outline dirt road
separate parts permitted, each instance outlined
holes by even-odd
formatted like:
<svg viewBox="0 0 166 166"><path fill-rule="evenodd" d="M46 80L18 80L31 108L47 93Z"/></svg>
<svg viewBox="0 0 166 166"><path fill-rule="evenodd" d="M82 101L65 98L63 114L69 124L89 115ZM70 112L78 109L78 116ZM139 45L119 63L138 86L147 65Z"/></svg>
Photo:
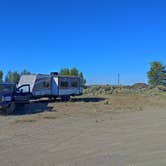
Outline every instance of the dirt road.
<svg viewBox="0 0 166 166"><path fill-rule="evenodd" d="M98 103L62 103L57 103L54 107L63 110L52 113L43 113L41 116L37 115L9 116L11 117L0 116L0 166L79 166L147 166L166 165L166 107L164 107L164 98L161 102L162 107L154 106L152 105L141 110L133 110L127 111L105 110L108 106L102 101ZM94 107L97 111L91 114L86 112L91 112L90 106L96 104ZM73 112L69 110L63 111L70 104ZM102 108L102 104L105 111L102 113L96 109ZM77 109L79 105L81 109Z"/></svg>

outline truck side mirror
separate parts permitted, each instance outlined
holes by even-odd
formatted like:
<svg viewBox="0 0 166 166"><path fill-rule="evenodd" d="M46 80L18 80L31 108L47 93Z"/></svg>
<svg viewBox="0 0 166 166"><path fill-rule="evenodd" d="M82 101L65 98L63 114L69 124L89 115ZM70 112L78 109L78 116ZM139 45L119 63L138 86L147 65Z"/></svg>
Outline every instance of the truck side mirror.
<svg viewBox="0 0 166 166"><path fill-rule="evenodd" d="M18 93L23 93L23 89L21 89L17 88L16 91Z"/></svg>

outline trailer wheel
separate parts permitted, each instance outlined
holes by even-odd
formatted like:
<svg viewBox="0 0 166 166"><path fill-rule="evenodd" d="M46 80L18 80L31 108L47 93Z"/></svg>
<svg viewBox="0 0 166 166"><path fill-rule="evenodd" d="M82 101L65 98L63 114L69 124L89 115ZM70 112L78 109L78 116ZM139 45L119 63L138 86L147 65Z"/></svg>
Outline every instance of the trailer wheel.
<svg viewBox="0 0 166 166"><path fill-rule="evenodd" d="M15 108L16 108L16 104L13 102L5 109L6 115L8 115L14 112Z"/></svg>
<svg viewBox="0 0 166 166"><path fill-rule="evenodd" d="M66 102L70 100L70 96L63 96L61 97L62 101Z"/></svg>
<svg viewBox="0 0 166 166"><path fill-rule="evenodd" d="M67 101L70 101L71 97L70 99L70 96L67 96Z"/></svg>
<svg viewBox="0 0 166 166"><path fill-rule="evenodd" d="M49 97L49 101L51 102L55 102L56 101L56 97Z"/></svg>

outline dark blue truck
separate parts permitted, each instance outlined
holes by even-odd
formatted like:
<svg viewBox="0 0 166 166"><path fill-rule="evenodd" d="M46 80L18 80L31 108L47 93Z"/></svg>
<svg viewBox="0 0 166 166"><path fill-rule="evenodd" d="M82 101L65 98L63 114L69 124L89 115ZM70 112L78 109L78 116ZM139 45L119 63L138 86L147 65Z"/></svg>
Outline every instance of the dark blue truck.
<svg viewBox="0 0 166 166"><path fill-rule="evenodd" d="M6 114L8 114L12 113L15 109L17 105L23 105L29 103L30 97L30 85L26 84L21 86L17 88L16 89L16 84L10 83L0 83L0 110Z"/></svg>

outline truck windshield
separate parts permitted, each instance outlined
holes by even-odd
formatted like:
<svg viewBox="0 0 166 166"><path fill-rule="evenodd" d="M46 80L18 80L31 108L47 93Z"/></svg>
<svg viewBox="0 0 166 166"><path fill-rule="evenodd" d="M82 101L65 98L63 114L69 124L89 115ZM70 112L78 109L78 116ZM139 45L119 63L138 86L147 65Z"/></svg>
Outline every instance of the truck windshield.
<svg viewBox="0 0 166 166"><path fill-rule="evenodd" d="M15 89L15 85L11 84L13 85L7 84L0 84L0 92L14 92Z"/></svg>

